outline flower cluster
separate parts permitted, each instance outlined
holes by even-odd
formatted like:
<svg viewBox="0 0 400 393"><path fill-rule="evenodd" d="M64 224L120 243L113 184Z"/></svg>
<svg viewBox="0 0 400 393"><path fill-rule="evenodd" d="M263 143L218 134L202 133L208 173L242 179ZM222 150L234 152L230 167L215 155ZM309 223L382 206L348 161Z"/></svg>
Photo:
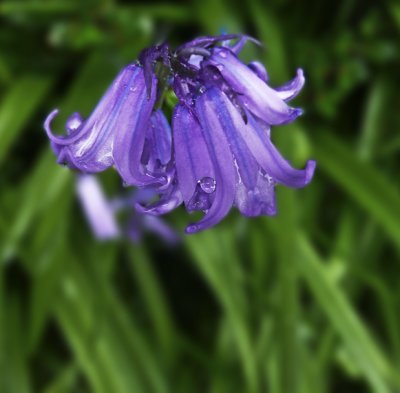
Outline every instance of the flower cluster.
<svg viewBox="0 0 400 393"><path fill-rule="evenodd" d="M126 185L154 190L160 198L156 202L149 204L136 203L136 209L142 213L153 215L165 214L183 203L188 212L201 211L206 214L200 221L187 227L185 232L192 233L211 227L221 221L235 205L244 216L275 215L276 211L274 188L277 183L296 188L305 186L313 177L315 161L309 160L303 170L295 169L282 156L271 141L271 126L290 123L302 113L300 109L289 107L287 102L296 96L304 85L304 77L301 68L293 80L278 88L268 86L268 74L262 64L256 61L246 65L237 57L243 46L251 38L239 35L225 35L214 37L201 37L182 45L172 52L166 43L141 51L138 62L126 66L118 75L90 116L85 120L76 112L66 122L67 136L56 136L51 132L50 123L59 111L53 111L45 120L45 128L59 162L84 173L96 173L114 165ZM172 90L179 101L173 110L171 125L161 109L165 94Z"/></svg>

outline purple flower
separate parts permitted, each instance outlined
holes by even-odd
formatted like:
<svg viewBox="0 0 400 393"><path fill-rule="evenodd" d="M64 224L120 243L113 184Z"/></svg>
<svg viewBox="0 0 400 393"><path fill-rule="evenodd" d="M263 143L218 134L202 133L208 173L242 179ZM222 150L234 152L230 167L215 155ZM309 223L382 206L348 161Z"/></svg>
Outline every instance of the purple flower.
<svg viewBox="0 0 400 393"><path fill-rule="evenodd" d="M136 242L140 240L144 231L152 232L161 238L168 244L172 245L177 243L179 239L177 235L164 221L157 217L139 214L135 212L132 208L134 204L140 202L144 203L152 199L155 195L154 191L146 189L138 190L130 196L126 198L115 198L109 201L105 195L99 182L95 175L81 175L77 177L76 188L77 194L84 213L92 231L96 238L103 241L106 240L116 239L125 236ZM132 211L127 224L123 226L118 223L116 215L119 211L129 209Z"/></svg>
<svg viewBox="0 0 400 393"><path fill-rule="evenodd" d="M305 170L293 169L272 144L269 135L250 113L246 111L247 124L240 112L222 91L215 87L211 87L196 99L195 110L196 118L189 110L182 106L177 107L174 114L173 123L178 181L188 211L197 210L207 211L205 217L199 222L186 228L190 234L217 224L229 211L235 204L244 216L272 215L276 213L274 190L275 183L280 183L290 187L303 187L311 180L315 166L315 161L309 161Z"/></svg>
<svg viewBox="0 0 400 393"><path fill-rule="evenodd" d="M143 69L138 64L130 64L122 70L87 120L83 121L79 114L75 113L68 119L66 124L67 136L63 137L53 135L50 128L50 123L59 111L55 109L47 118L45 122L45 129L49 137L58 162L85 173L93 173L103 171L114 164L126 184L140 186L165 182L165 177L157 176L151 171L141 161L148 129L160 123L160 131L165 125L160 119L164 116L156 112L152 115L156 94L156 89L152 88L150 96L148 96ZM152 86L156 87L157 81L153 74Z"/></svg>
<svg viewBox="0 0 400 393"><path fill-rule="evenodd" d="M260 67L255 73L253 65L249 67L241 62L229 48L214 48L212 55L206 60L204 60L203 67L212 66L216 68L236 96L240 104L266 123L270 125L277 125L289 123L302 114L302 110L289 107L285 102L285 99L293 98L300 90L304 82L304 78L301 69L293 85L291 97L288 98L287 91L283 92L276 91L267 85L260 77Z"/></svg>
<svg viewBox="0 0 400 393"><path fill-rule="evenodd" d="M104 240L116 238L121 234L114 214L114 210L111 205L107 200L96 177L92 175L82 175L78 177L76 184L76 190L85 215L88 222L96 238L100 240Z"/></svg>
<svg viewBox="0 0 400 393"><path fill-rule="evenodd" d="M82 172L98 172L114 165L126 185L134 185L157 195L158 200L146 199L137 200L133 203L138 212L152 216L168 213L183 202L188 212L202 211L206 214L200 221L187 227L186 232L192 233L212 227L223 219L234 205L244 216L276 215L275 186L279 184L295 188L304 187L312 180L316 161L308 160L305 169L294 169L271 142L271 127L292 122L302 113L302 109L290 107L287 102L296 97L306 81L302 70L298 68L296 77L281 87L271 88L268 73L261 63L254 61L246 65L237 56L247 41L258 42L247 36L225 35L214 37L200 37L182 45L172 52L166 44L146 49L139 55L139 62L123 69L86 122L77 114L73 114L66 123L67 137L58 137L51 134L50 123L57 111L51 113L44 124L58 161ZM162 110L163 98L172 90L179 102L173 109L172 130Z"/></svg>
<svg viewBox="0 0 400 393"><path fill-rule="evenodd" d="M292 99L298 94L304 84L303 70L298 70L296 78L280 88L273 89L267 85L268 75L264 67L258 62L252 62L247 66L238 59L236 53L242 46L237 44L231 48L227 46L209 47L213 41L202 39L197 41L207 53L185 46L183 51L190 53L189 64L195 52L199 70L195 79L189 78L179 80L181 103L175 109L172 122L174 139L175 159L178 181L187 211L201 210L206 213L203 219L197 223L187 227L187 232L191 233L211 227L223 219L232 207L236 206L244 216L276 215L276 209L274 188L277 183L296 188L303 187L311 181L315 168L315 161L309 161L304 170L294 169L280 154L271 141L269 126L291 122L302 113L300 109L290 108L285 101Z"/></svg>

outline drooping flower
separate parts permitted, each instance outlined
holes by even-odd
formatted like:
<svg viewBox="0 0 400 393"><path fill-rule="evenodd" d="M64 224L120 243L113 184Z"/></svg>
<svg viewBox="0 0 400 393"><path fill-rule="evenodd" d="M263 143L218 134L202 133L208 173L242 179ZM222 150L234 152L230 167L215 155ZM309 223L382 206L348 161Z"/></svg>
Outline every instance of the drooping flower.
<svg viewBox="0 0 400 393"><path fill-rule="evenodd" d="M286 93L277 91L268 86L260 77L260 67L254 72L254 64L249 67L240 61L238 57L228 48L224 47L214 48L210 57L203 62L203 67L212 66L218 70L224 80L232 90L236 96L240 104L266 123L270 125L279 125L288 123L292 121L302 113L302 110L289 107L284 100L292 98L298 93L304 83L304 79L302 71L300 70L292 88L293 92L292 97L288 97Z"/></svg>
<svg viewBox="0 0 400 393"><path fill-rule="evenodd" d="M102 241L126 237L135 242L137 242L142 238L143 232L149 232L161 237L168 245L174 245L179 241L179 237L171 227L159 217L140 214L133 209L134 204L139 202L144 203L148 203L155 195L155 191L148 189L141 189L137 190L126 197L119 197L109 200L105 195L101 185L95 175L79 175L76 182L76 189L79 200L88 223L94 235L97 239ZM130 210L129 218L125 224L119 222L116 215L121 211L125 211Z"/></svg>
<svg viewBox="0 0 400 393"><path fill-rule="evenodd" d="M216 41L206 39L198 39L195 45L202 45L203 52L186 45L183 50L191 54L188 63L192 64L192 57L195 52L198 71L195 79L189 78L178 80L181 85L180 92L186 91L186 95L180 98L181 103L175 110L172 121L178 182L187 211L201 210L206 213L201 221L187 227L187 232L191 233L211 227L223 219L234 205L244 216L272 215L276 214L276 208L274 190L276 183L298 188L310 183L315 169L315 161L310 160L304 170L298 170L291 167L271 142L270 126L290 122L303 112L299 109L290 108L285 101L295 97L304 85L304 78L302 70L298 70L296 78L280 88L273 89L267 85L268 75L265 69L260 63L254 62L247 66L239 60L236 53L243 46L237 43L232 49L226 46L208 47Z"/></svg>
<svg viewBox="0 0 400 393"><path fill-rule="evenodd" d="M166 177L159 171L153 171L154 168L147 168L147 162L142 163L142 157L149 128L157 128L160 139L165 140L169 131L167 122L160 111L153 112L157 94L157 79L153 73L145 72L140 64L135 63L125 67L116 78L88 119L84 122L79 114L75 113L68 119L66 125L67 135L62 137L53 134L49 125L59 110L54 110L47 118L45 122L45 128L58 162L85 173L94 173L103 171L114 164L126 185L145 186L166 183ZM158 138L151 137L151 143L155 143L157 147L146 145L146 149L152 149L164 155L161 159L165 165L167 152L159 150L161 143ZM151 89L146 83L146 78L150 80Z"/></svg>
<svg viewBox="0 0 400 393"><path fill-rule="evenodd" d="M296 188L303 187L311 181L315 168L315 161L310 160L302 170L292 168L288 161L282 156L271 141L271 126L292 123L303 111L286 103L298 95L305 82L303 71L298 68L296 77L281 87L273 88L269 85L269 76L263 65L256 61L245 64L237 56L247 41L258 42L247 36L225 35L215 37L200 37L182 45L172 52L166 44L145 49L139 57L139 62L123 69L90 117L85 122L75 113L67 122L67 137L55 137L50 130L50 123L56 112L50 114L44 125L59 161L83 172L98 172L114 164L125 184L153 190L159 197L158 201L138 200L134 205L140 213L154 216L167 213L184 202L187 212L202 211L206 214L200 221L187 227L186 232L192 233L212 227L223 219L234 205L244 216L276 215L275 186L279 184ZM172 130L162 110L163 99L167 91L173 91L178 100L172 114Z"/></svg>
<svg viewBox="0 0 400 393"><path fill-rule="evenodd" d="M243 119L239 110L232 104L224 93L215 87L211 87L196 99L195 112L198 120L187 110L177 107L173 120L178 181L188 210L202 210L207 212L203 220L186 228L189 233L205 229L218 223L229 211L232 206L236 205L242 214L247 216L272 215L276 213L274 190L275 182L291 187L303 187L311 180L316 163L310 160L305 170L293 169L273 145L269 137L249 112L246 112L247 122Z"/></svg>

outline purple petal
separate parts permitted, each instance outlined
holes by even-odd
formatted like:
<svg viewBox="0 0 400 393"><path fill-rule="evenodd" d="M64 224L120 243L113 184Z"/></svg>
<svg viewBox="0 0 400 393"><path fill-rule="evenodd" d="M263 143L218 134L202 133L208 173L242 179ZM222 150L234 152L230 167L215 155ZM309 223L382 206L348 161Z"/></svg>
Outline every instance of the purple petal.
<svg viewBox="0 0 400 393"><path fill-rule="evenodd" d="M146 171L149 175L158 176L162 173L164 174L166 170L166 165L171 161L171 151L172 139L170 126L166 118L161 109L157 109L151 116L148 128L146 131L146 136L142 153L141 162L145 167Z"/></svg>
<svg viewBox="0 0 400 393"><path fill-rule="evenodd" d="M243 183L238 184L236 193L235 204L236 206L243 215L249 217L254 217L262 215L276 215L276 201L274 188L275 184L273 180L267 175L259 170L257 178L257 185L252 189L247 188Z"/></svg>
<svg viewBox="0 0 400 393"><path fill-rule="evenodd" d="M138 188L140 189L135 189L128 200L129 206L131 206L135 204L136 203L145 204L149 203L153 200L158 196L158 194L154 188Z"/></svg>
<svg viewBox="0 0 400 393"><path fill-rule="evenodd" d="M173 83L173 90L178 99L180 103L186 103L189 107L191 104L192 98L191 96L192 94L190 86L184 78L180 78L177 74L174 78Z"/></svg>
<svg viewBox="0 0 400 393"><path fill-rule="evenodd" d="M236 43L230 46L230 49L233 53L238 54L240 53L247 41L250 41L257 45L262 46L262 44L257 40L252 37L246 35L242 35Z"/></svg>
<svg viewBox="0 0 400 393"><path fill-rule="evenodd" d="M231 148L237 169L237 174L235 204L243 215L248 216L256 216L264 214L271 215L276 213L274 190L274 183L272 179L266 175L261 173L257 162L250 151L239 130L246 126L243 119L238 111L228 99L225 94L215 89L210 89L209 96L211 98L216 109L218 108L218 115L223 125L223 129Z"/></svg>
<svg viewBox="0 0 400 393"><path fill-rule="evenodd" d="M53 144L53 148L59 156L58 161L63 161L70 166L85 172L99 172L113 165L113 140L118 129L121 133L131 126L127 120L127 113L135 112L130 109L137 106L137 100L140 81L143 77L141 68L136 65L129 65L122 70L87 120L83 122L76 128L77 122L82 121L75 115L67 121L68 136L58 137L53 135L50 128L50 122L58 112L54 110L45 121L45 128L48 135Z"/></svg>
<svg viewBox="0 0 400 393"><path fill-rule="evenodd" d="M155 177L146 172L141 160L145 142L146 130L149 126L151 113L153 108L156 96L156 88L151 89L151 95L149 99L147 96L146 84L143 72L139 72L135 80L135 87L130 92L129 100L126 100L127 105L121 111L119 120L120 126L115 135L113 147L113 155L116 168L126 185L145 186L165 182L165 177ZM152 86L156 86L157 80L153 74Z"/></svg>
<svg viewBox="0 0 400 393"><path fill-rule="evenodd" d="M163 43L163 44L144 49L139 55L139 61L143 66L144 77L146 85L147 95L149 100L153 93L152 91L154 86L153 81L155 63L160 60L161 60L164 65L169 68L170 67L169 48L167 43Z"/></svg>
<svg viewBox="0 0 400 393"><path fill-rule="evenodd" d="M100 185L95 176L89 175L80 175L77 180L77 193L86 217L94 234L97 238L102 240L115 238L119 236L120 232L114 215L114 211L103 193Z"/></svg>
<svg viewBox="0 0 400 393"><path fill-rule="evenodd" d="M158 217L153 216L149 215L142 215L143 226L150 232L152 232L157 235L169 245L176 245L180 239L176 232L166 223Z"/></svg>
<svg viewBox="0 0 400 393"><path fill-rule="evenodd" d="M61 145L57 147L61 149L61 146L69 145L75 142L80 139L85 132L78 132L79 127L82 123L82 120L79 114L74 113L67 121L66 126L67 132L67 136L58 136L54 135L51 129L51 123L56 116L58 115L59 111L58 109L54 109L46 118L44 124L44 128L48 137L49 137L50 141L56 145ZM77 114L80 119L78 127L75 128L76 123L70 120L72 116L76 117Z"/></svg>
<svg viewBox="0 0 400 393"><path fill-rule="evenodd" d="M257 118L253 117L257 123L259 127L259 131L261 132L261 138L265 138L270 139L271 135L271 127L263 121ZM265 135L262 135L263 134Z"/></svg>
<svg viewBox="0 0 400 393"><path fill-rule="evenodd" d="M135 208L139 213L144 214L148 214L157 216L162 215L168 213L178 207L183 201L181 192L176 184L171 184L169 188L162 194L159 200L153 203L145 205L139 202L135 202Z"/></svg>
<svg viewBox="0 0 400 393"><path fill-rule="evenodd" d="M304 85L305 81L304 74L302 69L298 69L296 77L284 85L275 89L279 97L283 100L288 101L296 97L299 93Z"/></svg>
<svg viewBox="0 0 400 393"><path fill-rule="evenodd" d="M153 146L153 158L159 160L162 165L166 165L170 161L171 157L171 146L172 142L171 129L168 121L162 111L159 109L153 113L150 120L150 128L151 138Z"/></svg>
<svg viewBox="0 0 400 393"><path fill-rule="evenodd" d="M149 100L153 93L153 83L154 79L153 76L154 72L153 71L154 65L156 58L160 56L160 52L158 47L151 47L143 50L139 55L139 60L143 66L144 79L145 81L147 96Z"/></svg>
<svg viewBox="0 0 400 393"><path fill-rule="evenodd" d="M222 42L227 41L234 39L240 38L243 36L239 34L225 34L227 35L213 36L207 36L199 37L182 45L177 48L176 52L178 53L188 48L199 47L207 47L212 45L218 42Z"/></svg>
<svg viewBox="0 0 400 393"><path fill-rule="evenodd" d="M229 41L239 39L236 43L230 46L231 50L236 53L240 52L246 42L249 41L261 46L260 42L252 37L246 35L240 34L224 34L217 36L209 36L199 37L182 45L178 47L176 52L179 54L184 53L188 53L187 50L193 48L207 48L220 42L224 45L224 44L228 44Z"/></svg>
<svg viewBox="0 0 400 393"><path fill-rule="evenodd" d="M203 66L212 65L217 67L224 78L236 93L238 93L240 102L248 109L258 117L266 122L267 124L274 125L289 123L302 113L301 109L290 108L279 96L276 92L265 83L250 69L238 59L236 55L226 48L215 48L213 54L208 60L203 62Z"/></svg>
<svg viewBox="0 0 400 393"><path fill-rule="evenodd" d="M175 156L175 160L178 180L180 189L186 206L188 207L195 193L196 187L200 180L204 178L210 178L215 179L215 174L212 163L204 138L200 125L191 112L184 105L177 105L174 111L172 123L173 127Z"/></svg>
<svg viewBox="0 0 400 393"><path fill-rule="evenodd" d="M264 83L268 82L269 78L267 71L263 64L257 61L253 61L248 64L248 66Z"/></svg>
<svg viewBox="0 0 400 393"><path fill-rule="evenodd" d="M244 121L239 112L229 100L225 94L215 88L211 88L207 93L208 98L211 102L217 114L223 131L228 141L238 169L239 182L243 182L247 188L254 188L257 180L258 166L245 142L238 131L238 129L245 127Z"/></svg>
<svg viewBox="0 0 400 393"><path fill-rule="evenodd" d="M203 218L198 223L190 225L186 228L186 233L193 233L210 227L218 223L226 216L233 204L235 193L235 170L233 162L233 158L224 129L226 126L223 121L219 116L219 109L216 102L213 98L218 90L214 89L210 89L197 99L196 104L196 111L202 128L205 141L215 173L215 181L216 183L215 196L211 207Z"/></svg>
<svg viewBox="0 0 400 393"><path fill-rule="evenodd" d="M313 176L316 164L313 160L308 161L305 169L303 170L294 169L281 155L269 138L265 138L265 132L260 127L251 114L248 112L248 122L246 126L238 129L243 138L246 142L248 147L263 170L277 182L293 188L298 188L303 187L309 183Z"/></svg>
<svg viewBox="0 0 400 393"><path fill-rule="evenodd" d="M196 54L192 54L189 59L189 64L198 68L200 67L200 64L204 57L200 55Z"/></svg>

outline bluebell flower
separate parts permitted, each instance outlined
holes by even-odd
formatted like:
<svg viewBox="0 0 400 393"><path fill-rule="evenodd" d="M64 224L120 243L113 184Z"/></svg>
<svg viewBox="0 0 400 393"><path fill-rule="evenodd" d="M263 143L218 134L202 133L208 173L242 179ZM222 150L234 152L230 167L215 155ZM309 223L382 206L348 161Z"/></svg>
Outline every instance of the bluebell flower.
<svg viewBox="0 0 400 393"><path fill-rule="evenodd" d="M153 112L157 92L156 88L157 82L154 74L150 75L152 88L149 93L145 80L145 74L142 66L138 64L132 64L125 67L116 78L88 119L84 121L79 114L75 113L67 121L66 126L67 136L56 136L51 132L50 123L59 111L55 109L47 118L45 122L45 128L58 162L85 173L94 173L102 171L114 165L127 185L143 186L165 183L166 179L160 172L154 171L141 161L146 139L149 135L148 129L156 127L161 134L170 132L165 127L164 115L159 112ZM151 141L160 144L154 137L150 137ZM160 158L165 162L165 152L161 152L164 156ZM146 149L153 148L146 145Z"/></svg>
<svg viewBox="0 0 400 393"><path fill-rule="evenodd" d="M148 215L144 215L137 212L133 209L134 203L147 203L156 195L154 191L149 189L141 189L137 190L126 197L119 196L109 200L104 193L101 185L95 175L79 175L76 182L76 191L85 216L90 227L96 239L103 241L126 237L135 242L140 241L144 232L149 232L158 236L171 246L175 244L180 240L175 231L165 222L161 218ZM130 210L131 212L126 223L122 225L117 218L118 212Z"/></svg>
<svg viewBox="0 0 400 393"><path fill-rule="evenodd" d="M305 186L311 181L315 168L315 161L310 160L304 170L294 169L281 155L271 141L270 129L272 125L289 123L303 112L299 109L289 107L286 102L296 96L304 85L304 76L302 70L298 70L295 78L284 86L274 89L267 85L268 75L264 67L258 62L253 62L246 66L237 56L246 38L242 38L236 46L230 47L225 45L213 47L215 41L210 37L196 40L194 45L201 45L201 50L185 45L182 49L186 57L189 53L188 63L199 69L195 78L182 78L178 81L181 85L179 91L187 93L183 97L180 93L180 103L175 110L172 121L173 129L177 176L187 211L200 210L206 213L201 221L187 227L186 232L191 233L211 227L223 219L232 207L236 206L244 216L275 215L277 210L274 189L276 184L297 188ZM218 37L214 40L219 40L224 37Z"/></svg>
<svg viewBox="0 0 400 393"><path fill-rule="evenodd" d="M226 47L222 47L213 49L211 56L202 63L203 67L211 66L216 68L235 96L240 104L269 125L278 125L288 123L292 121L302 113L301 109L289 107L285 101L295 97L301 89L304 83L304 78L302 70L299 70L297 76L293 82L289 83L287 87L283 87L283 90L276 90L272 88L263 80L265 76L260 78L260 66L254 71L254 64L249 67L240 61L236 54Z"/></svg>
<svg viewBox="0 0 400 393"><path fill-rule="evenodd" d="M120 229L115 216L115 210L105 196L99 183L94 175L81 175L77 177L76 188L76 192L88 223L95 237L100 240L114 239L120 236Z"/></svg>
<svg viewBox="0 0 400 393"><path fill-rule="evenodd" d="M203 36L182 45L172 52L166 44L146 49L139 55L139 62L124 68L86 122L76 113L66 122L67 136L58 138L51 133L50 122L57 112L51 113L45 123L45 127L58 160L82 172L98 172L113 165L126 185L132 185L155 191L159 198L154 202L136 200L135 207L140 213L153 216L169 213L183 202L188 212L201 211L206 214L200 221L187 227L186 232L192 233L212 227L223 219L234 205L244 216L276 215L275 186L279 184L295 188L303 187L311 181L315 168L315 161L309 160L304 169L295 169L279 152L271 141L271 127L292 122L303 113L301 109L289 106L288 102L300 93L305 81L303 71L299 68L294 79L277 88L270 87L268 73L260 62L243 63L238 56L247 41L258 42L249 37L240 35ZM178 100L172 114L172 130L162 110L163 98L168 91L173 91Z"/></svg>

